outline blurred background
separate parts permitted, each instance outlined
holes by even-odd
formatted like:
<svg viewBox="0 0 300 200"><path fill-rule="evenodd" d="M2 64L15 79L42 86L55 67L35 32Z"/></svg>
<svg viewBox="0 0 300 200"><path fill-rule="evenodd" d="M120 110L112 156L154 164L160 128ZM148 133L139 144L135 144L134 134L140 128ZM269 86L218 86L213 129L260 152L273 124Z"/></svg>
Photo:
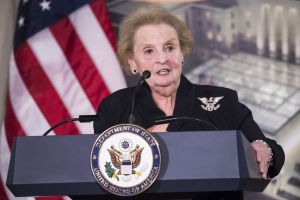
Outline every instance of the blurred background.
<svg viewBox="0 0 300 200"><path fill-rule="evenodd" d="M146 6L150 4L158 4L170 10L187 24L191 30L195 41L193 52L185 61L184 73L193 83L217 85L234 89L238 91L240 100L252 110L255 119L267 136L276 140L283 148L286 154L286 162L280 175L273 179L263 194L245 193L246 199L286 199L293 200L300 199L300 58L300 28L299 24L300 14L300 2L296 0L222 0L190 1L170 0L162 1L150 0L146 1L108 0L107 5L116 35L118 35L118 27L123 17L140 6ZM0 122L3 118L4 107L8 77L9 56L11 52L18 1L14 0L0 0L0 45L1 49L0 58ZM126 77L128 86L134 85L137 79L133 77Z"/></svg>

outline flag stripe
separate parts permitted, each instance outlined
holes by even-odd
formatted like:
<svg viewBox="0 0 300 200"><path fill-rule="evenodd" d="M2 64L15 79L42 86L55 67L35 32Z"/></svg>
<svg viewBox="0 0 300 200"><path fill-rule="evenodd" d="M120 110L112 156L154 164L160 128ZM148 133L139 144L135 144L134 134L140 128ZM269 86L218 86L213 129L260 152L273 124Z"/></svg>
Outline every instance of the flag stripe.
<svg viewBox="0 0 300 200"><path fill-rule="evenodd" d="M96 112L85 93L69 64L65 56L56 40L50 30L47 28L37 34L28 40L29 45L51 83L59 96L65 107L69 112L72 118L78 117L79 114L86 113L93 114ZM88 124L76 124L82 134L83 132L90 133L92 132L92 127ZM84 70L86 68L80 67ZM50 58L53 57L57 59ZM50 53L51 57L49 57Z"/></svg>
<svg viewBox="0 0 300 200"><path fill-rule="evenodd" d="M1 194L0 198L12 199L11 197L13 196L11 192L9 191L7 187L3 186L6 182L7 173L9 160L10 158L10 150L8 146L5 129L5 123L2 123L0 138L0 168L1 166L0 174L1 186L0 190L3 190L4 195L2 197L2 191Z"/></svg>
<svg viewBox="0 0 300 200"><path fill-rule="evenodd" d="M50 81L45 73L42 69L31 49L25 41L24 43L19 46L15 53L15 60L21 76L24 82L30 93L39 106L40 109L47 119L51 125L55 124L66 119L70 119L71 118L69 113L66 109L57 92ZM73 123L70 123L55 129L55 133L59 134L74 133L80 133Z"/></svg>
<svg viewBox="0 0 300 200"><path fill-rule="evenodd" d="M126 85L124 77L120 67L114 67L116 66L120 66L114 51L109 42L105 34L99 24L93 12L89 6L84 6L76 11L76 12L71 14L69 17L79 37L83 43L88 52L96 66L99 72L102 76L110 92L113 92L121 88L122 88Z"/></svg>
<svg viewBox="0 0 300 200"><path fill-rule="evenodd" d="M11 104L17 119L24 131L28 135L33 135L38 136L48 129L50 125L49 124L32 97L26 87L20 75L15 62L15 58L12 54L10 61L10 71L9 88L9 92ZM54 134L53 130L50 134Z"/></svg>
<svg viewBox="0 0 300 200"><path fill-rule="evenodd" d="M95 2L91 3L91 8L97 20L100 24L99 24L102 28L108 39L111 45L116 52L117 46L116 39L112 25L107 8L106 9L105 1L93 1Z"/></svg>
<svg viewBox="0 0 300 200"><path fill-rule="evenodd" d="M2 200L7 200L8 198L5 191L4 187L2 183L2 181L0 181L0 191L0 196ZM0 175L0 180L2 179L1 174Z"/></svg>
<svg viewBox="0 0 300 200"><path fill-rule="evenodd" d="M6 135L7 142L10 149L12 149L13 143L13 139L17 136L23 136L27 135L25 134L16 117L12 108L12 107L9 95L8 94L8 99L6 103L6 115L5 119Z"/></svg>
<svg viewBox="0 0 300 200"><path fill-rule="evenodd" d="M97 110L98 104L103 98L109 94L109 92L102 78L96 69L95 65L91 59L82 43L68 18L62 20L53 26L50 27L50 29L65 55L76 76L94 108L94 110ZM61 31L63 28L64 32L62 34ZM81 67L85 65L85 68Z"/></svg>

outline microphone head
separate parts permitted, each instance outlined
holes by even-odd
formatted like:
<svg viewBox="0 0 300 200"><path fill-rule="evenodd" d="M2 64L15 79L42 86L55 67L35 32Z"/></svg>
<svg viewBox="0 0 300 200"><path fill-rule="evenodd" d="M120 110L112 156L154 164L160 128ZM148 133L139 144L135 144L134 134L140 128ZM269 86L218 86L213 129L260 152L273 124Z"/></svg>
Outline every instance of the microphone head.
<svg viewBox="0 0 300 200"><path fill-rule="evenodd" d="M142 75L143 78L146 79L150 78L151 74L152 73L148 70L145 70Z"/></svg>

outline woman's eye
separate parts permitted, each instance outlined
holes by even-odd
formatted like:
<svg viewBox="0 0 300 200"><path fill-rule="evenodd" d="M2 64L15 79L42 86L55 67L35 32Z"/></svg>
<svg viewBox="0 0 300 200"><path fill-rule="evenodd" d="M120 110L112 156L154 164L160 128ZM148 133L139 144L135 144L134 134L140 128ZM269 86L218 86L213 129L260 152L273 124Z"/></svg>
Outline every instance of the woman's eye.
<svg viewBox="0 0 300 200"><path fill-rule="evenodd" d="M152 49L148 49L146 50L145 51L146 54L150 54L154 51Z"/></svg>
<svg viewBox="0 0 300 200"><path fill-rule="evenodd" d="M174 49L173 46L169 46L165 49L168 51L172 51Z"/></svg>

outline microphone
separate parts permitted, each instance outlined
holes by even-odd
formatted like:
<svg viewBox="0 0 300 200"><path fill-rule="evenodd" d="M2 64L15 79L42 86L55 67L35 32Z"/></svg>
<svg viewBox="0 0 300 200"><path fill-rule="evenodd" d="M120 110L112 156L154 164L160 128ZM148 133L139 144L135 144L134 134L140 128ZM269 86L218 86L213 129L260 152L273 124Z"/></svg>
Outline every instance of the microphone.
<svg viewBox="0 0 300 200"><path fill-rule="evenodd" d="M134 109L134 105L135 101L136 93L140 85L147 79L151 76L151 72L147 70L145 70L142 75L135 88L132 96L131 109L131 111L128 119L128 123L132 124L135 122L134 113L133 115Z"/></svg>
<svg viewBox="0 0 300 200"><path fill-rule="evenodd" d="M215 130L220 130L217 127L208 121L199 119L198 118L188 117L184 117L168 116L163 116L165 117L161 117L154 119L154 120L153 124L156 125L162 124L169 123L173 122L177 120L193 120L204 124L209 126Z"/></svg>
<svg viewBox="0 0 300 200"><path fill-rule="evenodd" d="M78 118L74 118L66 120L63 121L56 124L48 129L43 135L44 136L46 136L53 130L57 127L67 123L78 121L81 123L93 122L94 121L100 120L100 116L96 114L97 115L79 115L79 117Z"/></svg>
<svg viewBox="0 0 300 200"><path fill-rule="evenodd" d="M95 115L79 115L78 121L82 123L93 122L101 119L99 115L97 114Z"/></svg>

